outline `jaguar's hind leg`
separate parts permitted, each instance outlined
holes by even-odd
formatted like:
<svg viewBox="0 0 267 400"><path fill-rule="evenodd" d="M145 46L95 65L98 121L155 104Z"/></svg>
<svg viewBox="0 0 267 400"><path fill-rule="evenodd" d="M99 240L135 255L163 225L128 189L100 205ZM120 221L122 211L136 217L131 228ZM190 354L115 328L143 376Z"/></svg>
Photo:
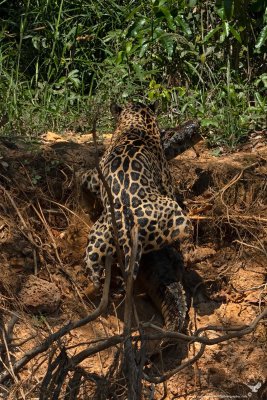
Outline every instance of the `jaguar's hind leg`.
<svg viewBox="0 0 267 400"><path fill-rule="evenodd" d="M90 232L87 245L85 258L86 264L86 271L90 279L94 283L95 288L99 288L102 274L104 268L105 258L108 255L114 255L115 251L115 246L111 227L105 216L102 215L98 220L93 226Z"/></svg>
<svg viewBox="0 0 267 400"><path fill-rule="evenodd" d="M192 231L192 227L190 221L176 201L164 196L158 196L158 198L152 203L145 205L143 209L144 217L138 219L138 224L143 227L140 231L141 239L144 244L144 253L147 253L153 250L159 249L178 241L182 241L183 239L190 238Z"/></svg>
<svg viewBox="0 0 267 400"><path fill-rule="evenodd" d="M184 213L179 205L175 202L171 200L168 206L167 211L168 209L167 214L169 218L167 216L168 223L167 221L167 226L170 228L169 233L171 241L171 242L180 241L187 239L191 237L193 232L193 228L190 220ZM173 210L170 212L171 208Z"/></svg>
<svg viewBox="0 0 267 400"><path fill-rule="evenodd" d="M88 171L82 175L81 180L81 184L82 190L86 190L93 193L98 196L100 197L100 181L98 173L96 169L96 168L93 169Z"/></svg>

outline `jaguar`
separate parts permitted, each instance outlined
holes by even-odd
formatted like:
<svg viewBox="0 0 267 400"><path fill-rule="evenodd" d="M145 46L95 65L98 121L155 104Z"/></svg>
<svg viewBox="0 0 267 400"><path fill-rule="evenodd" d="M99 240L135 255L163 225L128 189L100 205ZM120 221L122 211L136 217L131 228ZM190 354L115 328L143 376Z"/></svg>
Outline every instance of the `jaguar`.
<svg viewBox="0 0 267 400"><path fill-rule="evenodd" d="M113 107L117 122L116 127L109 146L102 157L99 165L100 169L113 197L116 224L118 228L118 239L119 245L123 252L126 275L129 270L131 256L132 240L131 232L135 226L137 233L137 254L134 267L134 278L136 278L142 254L161 249L167 246L190 236L192 229L189 220L176 200L174 186L162 142L161 134L153 108L140 103L130 103L123 108L117 106ZM90 231L86 253L86 266L87 272L95 287L99 287L106 255L115 255L116 251L109 198L103 181L98 179L98 173L96 169L83 177L82 186L100 196L103 207L103 212Z"/></svg>

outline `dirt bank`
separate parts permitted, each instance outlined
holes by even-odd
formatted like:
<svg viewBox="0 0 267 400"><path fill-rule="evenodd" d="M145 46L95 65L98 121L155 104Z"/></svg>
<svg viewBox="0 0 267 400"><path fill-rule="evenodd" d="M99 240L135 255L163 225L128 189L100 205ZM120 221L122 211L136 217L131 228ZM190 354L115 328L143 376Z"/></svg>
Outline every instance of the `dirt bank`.
<svg viewBox="0 0 267 400"><path fill-rule="evenodd" d="M87 235L93 220L99 211L94 199L81 201L74 173L82 168L91 168L95 162L91 135L78 136L70 133L62 137L51 133L36 143L10 139L0 142L0 291L1 323L9 343L2 342L0 349L6 367L0 365L0 373L8 367L10 360L19 359L46 337L69 321L83 317L95 308L99 300L87 297L89 290L87 279L83 272L83 255ZM267 146L263 138L258 144L244 147L235 153L216 156L202 142L197 145L198 158L193 150L189 150L170 163L180 199L191 216L195 228L194 243L184 254L185 263L184 284L190 304L187 327L188 334L208 325L225 327L250 324L266 308L267 222ZM266 326L262 321L253 333L230 341L206 347L204 354L197 362L170 378L165 386L145 384L144 399L151 399L172 399L234 398L265 399L267 370L266 359ZM123 294L118 279L114 275L108 311L99 319L66 335L58 344L72 355L86 348L97 338L108 337L122 332L122 308ZM42 378L46 372L49 359L57 349L51 345L50 351L35 358L19 373L19 378L11 379L0 387L0 398L13 399L38 399ZM83 378L78 399L114 398L106 384L107 377L113 378L110 368L116 356L116 346L83 360L82 365L88 373L88 379ZM182 359L192 358L199 348L199 344L164 351L162 359L156 358L145 365L147 374L163 374L177 366ZM135 300L140 321L162 324L161 316L137 284ZM208 337L216 337L219 333L213 331ZM109 139L108 135L104 140L104 145Z"/></svg>

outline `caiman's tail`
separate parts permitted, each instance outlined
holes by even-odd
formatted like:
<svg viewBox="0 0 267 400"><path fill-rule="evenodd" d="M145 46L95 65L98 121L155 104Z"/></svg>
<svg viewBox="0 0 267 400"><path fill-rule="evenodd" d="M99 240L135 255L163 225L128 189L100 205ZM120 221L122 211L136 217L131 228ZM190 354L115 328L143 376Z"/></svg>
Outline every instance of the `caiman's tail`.
<svg viewBox="0 0 267 400"><path fill-rule="evenodd" d="M160 297L162 297L161 304L161 312L164 319L165 327L168 330L172 331L181 332L184 326L187 309L185 293L181 283L176 281L171 283L168 285L164 285L164 284L159 287Z"/></svg>
<svg viewBox="0 0 267 400"><path fill-rule="evenodd" d="M143 255L139 275L140 280L146 292L151 298L157 308L161 313L163 317L166 329L173 331L180 332L184 325L187 310L186 297L181 282L184 267L182 258L179 252L170 246L169 246L161 250L153 252Z"/></svg>

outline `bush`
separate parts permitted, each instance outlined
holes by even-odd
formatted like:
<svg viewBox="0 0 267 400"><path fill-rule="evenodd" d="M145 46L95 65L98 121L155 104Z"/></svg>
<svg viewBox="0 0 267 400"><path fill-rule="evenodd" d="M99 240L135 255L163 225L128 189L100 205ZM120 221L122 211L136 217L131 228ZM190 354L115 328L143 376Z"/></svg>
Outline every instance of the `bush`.
<svg viewBox="0 0 267 400"><path fill-rule="evenodd" d="M261 129L265 127L267 110L266 99L267 75L264 69L266 54L267 24L267 0L247 1L242 0L222 1L196 1L152 0L148 2L138 2L131 0L116 2L112 0L102 1L83 0L11 1L1 3L0 9L2 16L0 38L0 94L1 129L4 134L18 134L37 135L47 129L63 130L67 129L82 130L90 129L90 120L97 104L103 113L102 129L109 129L110 123L107 110L111 99L124 102L130 99L146 101L160 100L163 112L162 118L165 124L176 124L190 117L199 118L212 143L233 146L252 129Z"/></svg>

